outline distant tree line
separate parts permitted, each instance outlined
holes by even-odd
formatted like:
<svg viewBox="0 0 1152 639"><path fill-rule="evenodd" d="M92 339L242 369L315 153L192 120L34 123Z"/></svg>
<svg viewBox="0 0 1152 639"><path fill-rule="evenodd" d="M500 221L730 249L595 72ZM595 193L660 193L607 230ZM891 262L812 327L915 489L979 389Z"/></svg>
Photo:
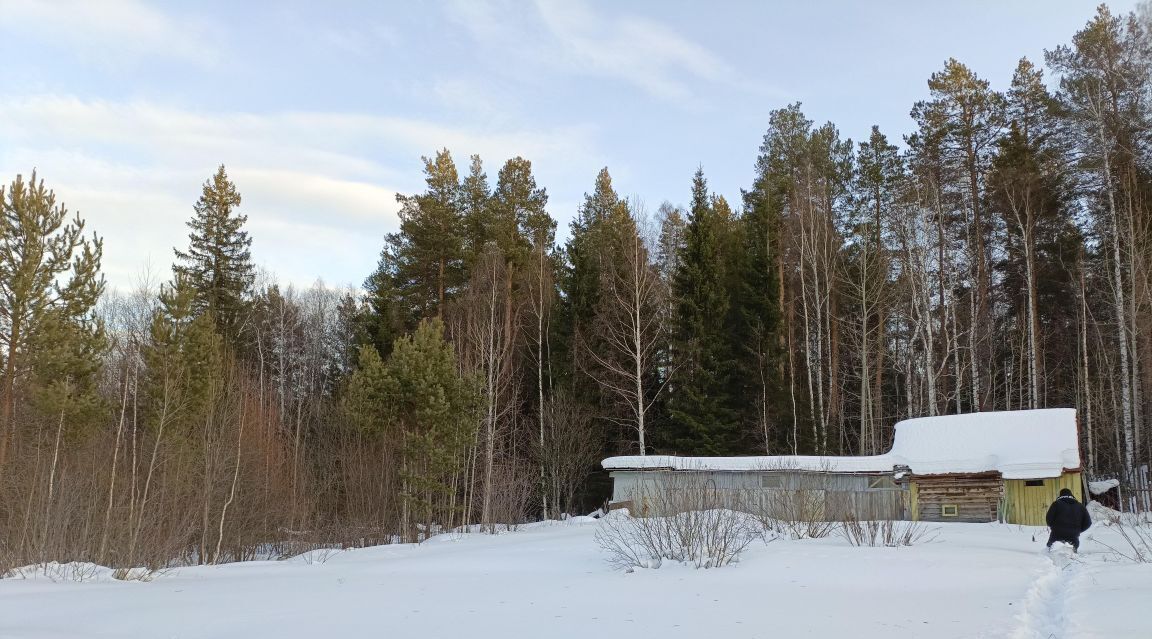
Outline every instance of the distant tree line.
<svg viewBox="0 0 1152 639"><path fill-rule="evenodd" d="M1121 472L1149 462L1152 379L1152 44L1147 15L1115 16L1104 5L1070 43L1045 53L1053 82L1025 58L1002 93L955 59L928 79L928 96L910 110L917 127L899 148L876 127L858 144L830 124L816 125L794 104L771 112L752 181L736 203L710 191L702 169L685 182L686 207L663 203L653 211L621 194L605 167L597 176L562 241L528 159L510 158L491 180L477 155L461 171L447 149L424 160L425 190L400 197L400 228L386 237L378 267L357 290L280 287L253 268L239 190L221 165L195 204L187 247L176 251L170 280L127 294L106 294L100 267L103 242L32 173L0 191L0 567L77 558L118 566L228 561L334 543L359 545L413 539L460 525L496 526L592 508L605 497L586 483L605 454L875 454L888 449L896 420L923 415L1060 406L1077 406L1086 467Z"/></svg>

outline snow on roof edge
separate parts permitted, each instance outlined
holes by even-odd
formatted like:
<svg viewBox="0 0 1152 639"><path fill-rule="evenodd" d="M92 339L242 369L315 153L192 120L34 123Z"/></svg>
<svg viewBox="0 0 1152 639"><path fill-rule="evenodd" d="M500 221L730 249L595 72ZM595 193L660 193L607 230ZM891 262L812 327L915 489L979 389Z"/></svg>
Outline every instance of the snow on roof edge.
<svg viewBox="0 0 1152 639"><path fill-rule="evenodd" d="M809 456L682 457L676 456L623 456L607 458L601 464L607 470L628 470L795 471L853 473L897 472L906 467L913 475L966 474L998 471L1006 479L1054 478L1066 471L1081 470L1076 409L1062 408L977 413L908 419L897 423L892 451L881 455L858 457Z"/></svg>

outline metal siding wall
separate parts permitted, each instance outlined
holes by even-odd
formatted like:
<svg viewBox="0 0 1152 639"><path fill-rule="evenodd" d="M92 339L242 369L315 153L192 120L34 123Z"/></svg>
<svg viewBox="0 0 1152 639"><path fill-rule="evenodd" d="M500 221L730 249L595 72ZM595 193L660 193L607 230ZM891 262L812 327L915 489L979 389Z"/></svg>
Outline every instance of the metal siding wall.
<svg viewBox="0 0 1152 639"><path fill-rule="evenodd" d="M761 471L739 472L716 472L690 473L681 471L678 475L685 477L696 474L703 475L710 485L733 496L729 507L737 507L742 503L751 509L763 508L772 502L775 489L763 487L762 478L768 476L778 477L781 491L819 491L822 497L824 516L833 519L841 519L848 513L858 518L899 519L906 517L907 490L897 489L868 489L873 476L840 474L806 473L789 471L766 473ZM632 501L634 510L645 513L647 505L640 503L644 493L674 484L672 471L613 471L613 502Z"/></svg>

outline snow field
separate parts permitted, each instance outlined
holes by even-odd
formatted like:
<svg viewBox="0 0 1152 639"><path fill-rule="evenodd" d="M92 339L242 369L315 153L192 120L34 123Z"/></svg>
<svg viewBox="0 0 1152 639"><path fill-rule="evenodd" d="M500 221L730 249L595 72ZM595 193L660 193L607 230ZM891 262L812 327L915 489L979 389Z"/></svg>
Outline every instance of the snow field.
<svg viewBox="0 0 1152 639"><path fill-rule="evenodd" d="M783 637L846 638L1149 639L1152 630L1146 604L1152 597L1152 565L1123 564L1086 538L1079 555L1060 565L1044 552L1045 529L997 524L940 524L935 541L905 548L853 547L837 536L816 540L754 542L734 566L703 571L666 561L661 568L624 573L609 566L593 539L596 521L536 523L507 534L445 534L418 545L385 546L275 562L254 562L173 570L149 582L115 580L98 568L92 581L55 581L42 577L0 580L0 637L7 639L59 639L83 637L312 639L322 637L418 638L456 636L485 639L544 636L566 638L707 637L728 638Z"/></svg>

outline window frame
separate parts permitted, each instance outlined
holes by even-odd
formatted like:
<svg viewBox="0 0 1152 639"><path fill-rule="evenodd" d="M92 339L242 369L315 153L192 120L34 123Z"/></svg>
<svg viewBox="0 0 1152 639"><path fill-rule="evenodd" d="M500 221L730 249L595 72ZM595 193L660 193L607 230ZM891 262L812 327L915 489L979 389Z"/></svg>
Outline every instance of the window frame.
<svg viewBox="0 0 1152 639"><path fill-rule="evenodd" d="M771 490L784 488L783 478L780 474L770 473L760 474L760 488Z"/></svg>
<svg viewBox="0 0 1152 639"><path fill-rule="evenodd" d="M892 476L884 475L880 475L878 476L870 476L869 479L867 489L870 490L898 490L900 487ZM879 483L883 483L885 485L876 485Z"/></svg>

